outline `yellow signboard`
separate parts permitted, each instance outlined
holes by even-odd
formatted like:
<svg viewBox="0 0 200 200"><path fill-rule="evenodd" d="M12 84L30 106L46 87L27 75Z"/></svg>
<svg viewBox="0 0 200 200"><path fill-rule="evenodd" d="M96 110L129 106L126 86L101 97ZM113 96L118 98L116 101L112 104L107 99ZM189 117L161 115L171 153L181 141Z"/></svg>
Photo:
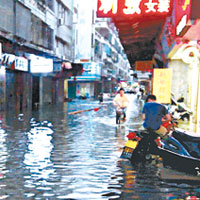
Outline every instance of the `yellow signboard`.
<svg viewBox="0 0 200 200"><path fill-rule="evenodd" d="M167 68L168 69L154 69L153 78L153 94L156 95L157 99L157 102L167 104L167 103L171 103L171 84L172 74L172 70Z"/></svg>

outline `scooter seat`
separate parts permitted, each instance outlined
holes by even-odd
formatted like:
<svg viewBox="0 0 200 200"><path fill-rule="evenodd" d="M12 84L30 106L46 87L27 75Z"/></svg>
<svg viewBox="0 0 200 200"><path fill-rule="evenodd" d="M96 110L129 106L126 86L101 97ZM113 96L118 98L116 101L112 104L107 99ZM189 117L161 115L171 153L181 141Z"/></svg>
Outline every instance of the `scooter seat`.
<svg viewBox="0 0 200 200"><path fill-rule="evenodd" d="M189 135L183 132L179 131L178 132L177 130L172 133L172 136L176 139L186 148L190 155L196 158L200 159L200 137L197 137Z"/></svg>
<svg viewBox="0 0 200 200"><path fill-rule="evenodd" d="M173 130L172 136L177 139L183 141L196 142L200 142L200 137L196 136L197 137L189 135L187 133L175 130L174 132Z"/></svg>

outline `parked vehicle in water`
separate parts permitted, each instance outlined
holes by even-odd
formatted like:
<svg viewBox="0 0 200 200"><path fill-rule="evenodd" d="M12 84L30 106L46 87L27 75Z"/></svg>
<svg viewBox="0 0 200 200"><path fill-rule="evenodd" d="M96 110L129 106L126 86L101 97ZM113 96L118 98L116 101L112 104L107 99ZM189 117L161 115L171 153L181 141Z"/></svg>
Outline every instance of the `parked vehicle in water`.
<svg viewBox="0 0 200 200"><path fill-rule="evenodd" d="M160 152L160 155L163 159L163 164L171 167L178 170L193 174L194 175L200 175L200 137L198 136L191 135L186 131L180 129L172 132L172 135L166 140L162 141L158 147Z"/></svg>
<svg viewBox="0 0 200 200"><path fill-rule="evenodd" d="M165 139L161 139L155 132L146 130L142 131L130 131L128 135L128 140L125 145L121 154L121 158L125 158L129 159L132 163L139 162L144 162L152 160L156 155L162 158L163 165L179 171L185 172L193 175L200 176L200 137L192 135L188 132L181 129L174 129L169 136Z"/></svg>
<svg viewBox="0 0 200 200"><path fill-rule="evenodd" d="M177 101L173 98L171 98L171 105L169 107L169 111L171 114L173 118L174 119L178 120L189 121L190 117L192 114L191 110L184 104L184 98L182 97L177 100Z"/></svg>

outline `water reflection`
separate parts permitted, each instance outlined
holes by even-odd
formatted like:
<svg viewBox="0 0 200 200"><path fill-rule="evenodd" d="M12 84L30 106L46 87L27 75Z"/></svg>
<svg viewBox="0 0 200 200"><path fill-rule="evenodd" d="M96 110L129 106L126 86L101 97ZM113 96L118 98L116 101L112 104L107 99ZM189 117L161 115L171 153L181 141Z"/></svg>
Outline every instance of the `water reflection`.
<svg viewBox="0 0 200 200"><path fill-rule="evenodd" d="M0 179L3 179L5 175L7 172L6 164L9 154L8 156L8 152L6 144L6 140L7 134L5 130L5 126L4 115L3 113L0 113ZM3 189L4 185L2 184L0 184L0 189Z"/></svg>
<svg viewBox="0 0 200 200"><path fill-rule="evenodd" d="M48 179L50 175L50 174L54 172L54 168L53 170L52 167L53 164L50 159L53 146L51 142L52 138L53 131L51 128L43 126L38 126L31 128L31 130L27 133L28 141L28 149L24 156L24 163L26 166L26 168L30 170L32 180ZM27 184L24 186L28 187L28 185ZM28 184L31 184L29 180Z"/></svg>
<svg viewBox="0 0 200 200"><path fill-rule="evenodd" d="M98 101L75 101L59 107L50 107L46 109L35 111L30 115L25 113L18 120L18 114L8 113L6 119L6 125L2 124L2 132L0 131L0 172L3 176L0 175L0 199L24 199L53 200L58 199L89 200L122 199L120 200L139 199L151 199L155 200L178 199L185 199L194 196L200 197L199 183L192 184L191 181L187 182L177 182L163 178L165 172L159 162L142 165L133 166L128 160L120 159L120 156L126 135L129 129L138 128L141 123L139 115L139 109L133 96L131 100L132 105L127 112L127 121L128 125L125 127L119 127L115 125L115 112L111 102L104 102L104 106L97 112L92 111L72 116L67 115L67 112L86 109L99 106Z"/></svg>
<svg viewBox="0 0 200 200"><path fill-rule="evenodd" d="M6 137L7 135L4 129L0 128L0 178L1 180L6 172L6 163L8 156L6 144Z"/></svg>

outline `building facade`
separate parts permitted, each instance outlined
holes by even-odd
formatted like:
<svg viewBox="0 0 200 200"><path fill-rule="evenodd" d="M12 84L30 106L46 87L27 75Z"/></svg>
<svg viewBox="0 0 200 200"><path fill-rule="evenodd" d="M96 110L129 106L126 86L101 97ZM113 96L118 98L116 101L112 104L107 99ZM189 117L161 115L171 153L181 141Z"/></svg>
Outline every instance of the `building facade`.
<svg viewBox="0 0 200 200"><path fill-rule="evenodd" d="M70 88L69 96L70 98L79 97L84 98L97 97L99 93L111 93L115 91L120 81L128 81L130 78L129 72L130 66L119 40L117 31L114 25L110 20L106 19L100 19L96 17L96 1L91 0L86 6L84 1L79 1L78 5L78 9L77 17L74 22L75 26L75 61L83 64L83 72L82 76L72 78L69 82L69 90Z"/></svg>
<svg viewBox="0 0 200 200"><path fill-rule="evenodd" d="M200 48L199 43L200 39L199 35L200 35L199 29L200 25L200 16L198 10L200 2L196 0L187 1L173 1L173 8L172 15L167 18L163 30L160 40L161 48L157 45L159 54L157 58L162 65L171 69L172 71L172 86L171 88L172 94L175 98L177 100L182 97L184 98L184 102L192 112L191 119L191 123L196 124L195 131L199 133L200 127L200 117L199 113L200 109L200 97L199 93L200 67L199 61L200 57Z"/></svg>
<svg viewBox="0 0 200 200"><path fill-rule="evenodd" d="M73 67L78 68L74 65L73 50L73 17L74 5L72 0L64 0L60 1L54 0L10 0L6 1L2 0L0 4L1 19L0 20L0 43L1 49L0 53L1 61L1 83L0 88L2 91L1 96L3 97L0 105L1 109L10 108L15 109L16 113L20 113L27 109L29 109L48 104L56 104L64 101L64 80L70 76L78 74L79 71L73 71ZM63 67L68 66L63 71Z"/></svg>
<svg viewBox="0 0 200 200"><path fill-rule="evenodd" d="M106 93L115 91L115 90L117 86L120 81L129 81L130 79L130 65L125 54L123 50L123 48L119 40L118 34L116 28L112 22L113 21L106 19L100 18L96 20L95 28L96 32L95 39L95 61L101 63L102 67L102 75L101 73L102 81L102 92L106 92Z"/></svg>
<svg viewBox="0 0 200 200"><path fill-rule="evenodd" d="M113 24L108 21L101 22L96 19L96 2L91 0L91 3L86 6L84 1L74 0L1 0L0 5L1 18L0 21L0 61L1 68L0 75L0 80L1 100L0 104L1 110L10 109L15 109L15 113L20 113L28 109L36 108L51 104L57 104L64 101L64 99L80 97L81 93L87 95L87 97L97 97L100 92L113 92L120 80L129 80L128 74L129 66L128 62L118 39L117 32ZM82 72L84 76L79 76Z"/></svg>

